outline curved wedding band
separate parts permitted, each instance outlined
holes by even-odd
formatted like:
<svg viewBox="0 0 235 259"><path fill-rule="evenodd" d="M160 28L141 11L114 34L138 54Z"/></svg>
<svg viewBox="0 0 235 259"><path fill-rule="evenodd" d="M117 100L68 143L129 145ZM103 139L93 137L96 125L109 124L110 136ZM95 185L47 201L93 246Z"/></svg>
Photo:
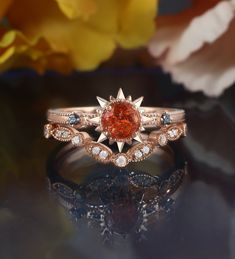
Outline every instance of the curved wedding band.
<svg viewBox="0 0 235 259"><path fill-rule="evenodd" d="M117 167L124 167L130 162L137 162L142 161L152 154L152 153L157 146L163 146L167 145L168 141L174 141L186 135L185 111L181 109L145 107L141 107L143 96L133 101L130 95L126 98L121 88L116 98L111 96L109 101L99 97L96 97L101 107L84 107L49 109L47 115L47 119L49 123L44 126L44 134L46 138L53 137L57 140L65 142L71 142L75 146L84 146L88 154L97 160L103 163L113 162ZM97 141L92 136L85 131L87 127L96 127L96 131L101 133ZM117 154L108 146L116 142L119 152ZM122 153L125 143L131 146L126 153ZM102 144L105 140L109 140L109 145ZM133 141L138 143L133 145Z"/></svg>

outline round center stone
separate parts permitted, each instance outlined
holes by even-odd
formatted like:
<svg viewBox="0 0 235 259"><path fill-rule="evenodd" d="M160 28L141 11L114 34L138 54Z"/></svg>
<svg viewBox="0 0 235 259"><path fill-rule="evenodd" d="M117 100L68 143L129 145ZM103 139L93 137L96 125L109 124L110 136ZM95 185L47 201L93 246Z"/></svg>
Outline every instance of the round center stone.
<svg viewBox="0 0 235 259"><path fill-rule="evenodd" d="M132 138L134 134L138 131L140 126L141 120L139 112L129 103L127 102L115 102L110 105L109 109L105 110L102 116L101 121L102 127L105 132L107 132L110 138L121 141L123 140Z"/></svg>

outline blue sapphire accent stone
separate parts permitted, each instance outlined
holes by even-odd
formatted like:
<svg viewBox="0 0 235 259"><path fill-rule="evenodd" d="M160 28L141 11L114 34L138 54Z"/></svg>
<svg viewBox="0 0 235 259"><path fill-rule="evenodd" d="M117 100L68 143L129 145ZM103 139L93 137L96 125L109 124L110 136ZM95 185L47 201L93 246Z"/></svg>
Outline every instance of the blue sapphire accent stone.
<svg viewBox="0 0 235 259"><path fill-rule="evenodd" d="M170 114L166 113L163 113L161 118L162 124L167 125L171 123L171 119Z"/></svg>
<svg viewBox="0 0 235 259"><path fill-rule="evenodd" d="M77 125L80 121L80 117L76 114L72 114L70 115L69 115L68 119L68 123L71 125Z"/></svg>

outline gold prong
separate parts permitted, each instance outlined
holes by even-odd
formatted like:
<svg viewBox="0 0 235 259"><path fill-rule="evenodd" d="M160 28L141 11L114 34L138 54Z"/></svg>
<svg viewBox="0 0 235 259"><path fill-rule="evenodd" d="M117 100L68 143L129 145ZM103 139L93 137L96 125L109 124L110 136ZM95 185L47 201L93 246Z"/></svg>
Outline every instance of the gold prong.
<svg viewBox="0 0 235 259"><path fill-rule="evenodd" d="M133 103L138 109L140 107L143 101L144 97L141 97L133 101Z"/></svg>
<svg viewBox="0 0 235 259"><path fill-rule="evenodd" d="M125 142L117 142L118 149L120 153L122 152Z"/></svg>
<svg viewBox="0 0 235 259"><path fill-rule="evenodd" d="M136 133L138 134L134 137L135 140L141 143L143 142L142 138L140 133Z"/></svg>
<svg viewBox="0 0 235 259"><path fill-rule="evenodd" d="M102 132L97 142L99 143L105 141L107 138L107 136L103 133Z"/></svg>
<svg viewBox="0 0 235 259"><path fill-rule="evenodd" d="M102 98L97 96L97 99L101 107L104 108L108 103L108 101Z"/></svg>
<svg viewBox="0 0 235 259"><path fill-rule="evenodd" d="M121 100L125 100L125 96L123 92L122 88L120 88L117 95L117 99Z"/></svg>
<svg viewBox="0 0 235 259"><path fill-rule="evenodd" d="M114 101L116 99L112 96L110 96L110 101Z"/></svg>
<svg viewBox="0 0 235 259"><path fill-rule="evenodd" d="M129 96L125 99L128 100L130 102L132 102L132 96Z"/></svg>

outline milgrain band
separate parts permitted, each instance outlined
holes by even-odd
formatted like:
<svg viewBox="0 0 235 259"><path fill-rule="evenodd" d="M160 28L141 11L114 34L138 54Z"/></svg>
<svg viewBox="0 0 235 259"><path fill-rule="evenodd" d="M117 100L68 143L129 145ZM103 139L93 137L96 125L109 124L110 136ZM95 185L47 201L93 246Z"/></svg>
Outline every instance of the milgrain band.
<svg viewBox="0 0 235 259"><path fill-rule="evenodd" d="M59 141L66 142L71 142L72 145L76 147L85 147L87 154L100 162L105 163L113 163L119 167L124 167L130 162L139 162L144 160L152 154L157 147L162 147L166 146L169 142L173 142L186 135L187 128L185 123L179 123L162 127L160 130L153 131L149 134L142 134L142 142L131 146L126 153L121 153L115 154L112 149L101 143L95 142L92 137L86 132L80 131L71 126L58 124L46 124L44 130L44 134L46 138L52 137Z"/></svg>
<svg viewBox="0 0 235 259"><path fill-rule="evenodd" d="M91 120L96 118L100 107L96 106L91 107L77 107L65 108L49 109L47 113L47 119L50 123L54 123L72 125L74 124L75 127L82 128L92 126L96 126L96 123ZM145 123L145 126L150 127L158 127L163 124L172 124L181 122L185 121L185 111L182 109L167 108L153 107L141 107L142 115L150 119ZM76 116L79 123L74 123L74 116ZM164 122L165 119L165 123Z"/></svg>

